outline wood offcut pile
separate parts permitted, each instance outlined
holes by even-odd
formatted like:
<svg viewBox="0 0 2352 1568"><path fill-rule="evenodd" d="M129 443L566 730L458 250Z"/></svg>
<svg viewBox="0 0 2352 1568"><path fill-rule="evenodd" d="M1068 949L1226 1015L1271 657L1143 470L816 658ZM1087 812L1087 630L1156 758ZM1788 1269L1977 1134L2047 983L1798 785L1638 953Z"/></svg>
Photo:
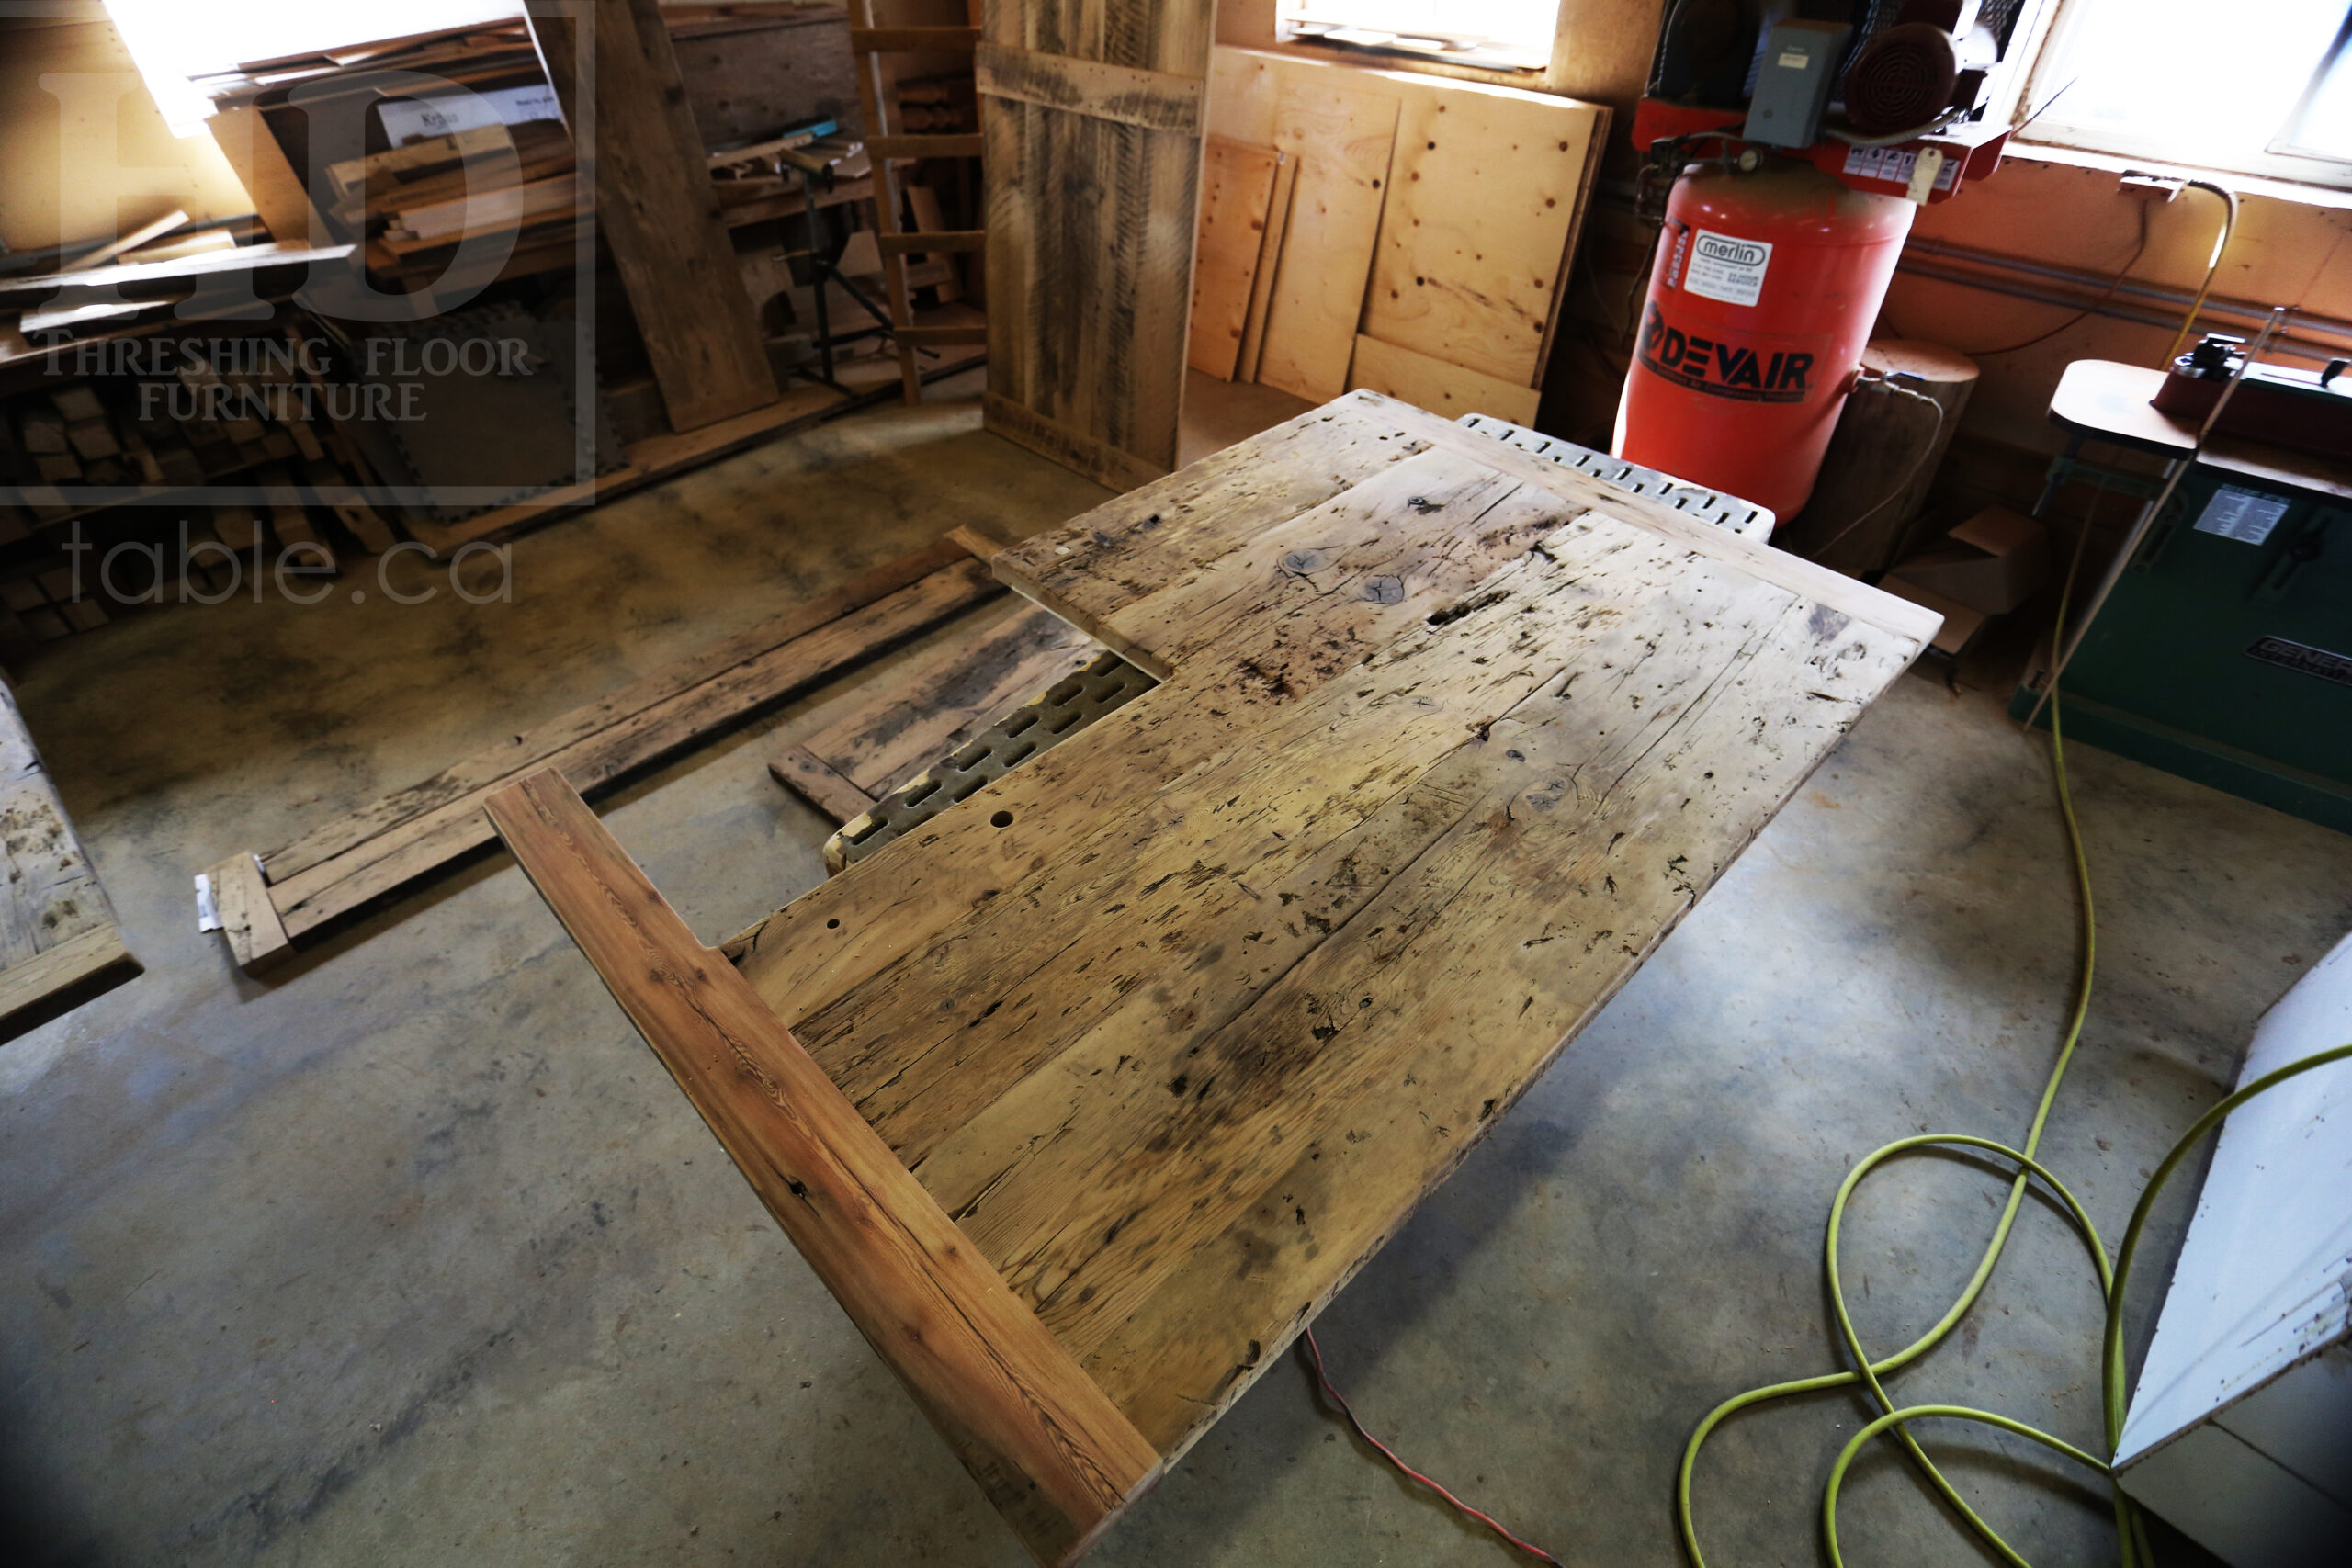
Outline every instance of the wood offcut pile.
<svg viewBox="0 0 2352 1568"><path fill-rule="evenodd" d="M340 238L364 243L367 266L382 281L424 285L442 275L462 241L497 237L513 243L499 276L570 266L578 256L579 225L594 206L526 25L520 20L447 29L336 51L253 62L203 81L223 118L255 113L292 162L305 145L290 100L298 96L317 115L368 109L368 152L326 165L323 218ZM785 122L745 124L741 112L795 96L795 76L819 81L822 57L844 51L830 35L841 32L842 6L806 0L664 6L662 14L695 97L698 128L714 149L710 170L732 225L800 209L797 184L775 164L774 153L810 140ZM427 74L478 96L396 97L388 73ZM837 175L856 181L865 171L852 166ZM493 114L490 123L449 123Z"/></svg>

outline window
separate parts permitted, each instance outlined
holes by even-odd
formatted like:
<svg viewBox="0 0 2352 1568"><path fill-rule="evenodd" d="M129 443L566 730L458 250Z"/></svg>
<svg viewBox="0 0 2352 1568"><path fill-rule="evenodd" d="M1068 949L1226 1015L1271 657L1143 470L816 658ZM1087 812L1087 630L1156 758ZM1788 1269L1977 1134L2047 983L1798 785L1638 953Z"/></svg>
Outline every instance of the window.
<svg viewBox="0 0 2352 1568"><path fill-rule="evenodd" d="M2025 98L2042 109L2019 140L2295 181L2352 186L2352 51L2346 47L2352 6L2338 0L2061 0Z"/></svg>
<svg viewBox="0 0 2352 1568"><path fill-rule="evenodd" d="M201 134L213 109L207 95L191 81L241 63L354 45L520 16L523 0L344 0L323 6L315 0L232 0L224 4L192 4L187 0L106 0L108 14L167 123L179 137Z"/></svg>
<svg viewBox="0 0 2352 1568"><path fill-rule="evenodd" d="M1560 0L1281 0L1278 36L1505 70L1542 70L1549 65Z"/></svg>

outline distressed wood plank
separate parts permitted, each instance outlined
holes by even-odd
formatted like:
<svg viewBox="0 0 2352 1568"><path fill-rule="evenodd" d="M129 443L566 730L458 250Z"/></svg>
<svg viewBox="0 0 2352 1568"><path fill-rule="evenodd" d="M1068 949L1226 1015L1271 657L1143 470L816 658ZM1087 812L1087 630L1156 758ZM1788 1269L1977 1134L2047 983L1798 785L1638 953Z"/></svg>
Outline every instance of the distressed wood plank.
<svg viewBox="0 0 2352 1568"><path fill-rule="evenodd" d="M4 852L7 884L0 892L0 1041L12 1038L65 1006L141 973L121 942L113 909L4 682L0 683L0 852Z"/></svg>
<svg viewBox="0 0 2352 1568"><path fill-rule="evenodd" d="M662 668L597 700L528 730L314 829L261 859L271 881L280 883L351 851L379 835L546 762L556 754L652 706L961 560L967 552L956 543L944 541L888 563L723 642Z"/></svg>
<svg viewBox="0 0 2352 1568"><path fill-rule="evenodd" d="M1796 602L1758 626L1711 690L1636 716L1624 703L1656 661L1645 653L1611 690L1580 681L1570 699L1547 695L1521 708L1414 784L1453 821L1401 876L1369 899L1349 884L1369 857L1354 843L1297 887L1303 902L1353 905L1321 968L1299 975L1299 992L1375 999L1354 1010L1361 1072L1377 1084L1287 1143L1282 1168L1213 1240L1193 1250L1124 1321L1092 1320L1106 1331L1086 1360L1104 1386L1170 1460L1198 1437L1393 1233L1632 974L1910 657L1912 644ZM1596 729L1632 735L1592 711L1594 695L1656 745L1605 795L1559 785L1590 778ZM1791 696L1758 735L1747 693L1773 682ZM1403 968L1435 978L1426 998L1407 998L1381 971ZM1376 1070L1385 1033L1419 1059L1411 1071ZM1383 938L1340 964L1345 935L1394 921ZM1423 1055L1410 1042L1441 1031L1450 1048Z"/></svg>
<svg viewBox="0 0 2352 1568"><path fill-rule="evenodd" d="M273 903L258 859L248 852L232 855L210 868L207 874L224 939L238 967L247 975L264 975L293 957L292 943Z"/></svg>
<svg viewBox="0 0 2352 1568"><path fill-rule="evenodd" d="M1429 437L1394 419L1389 406L1367 394L1349 396L1283 423L1006 550L992 562L1001 579L1164 678L1169 669L1152 650L1122 647L1108 621L1116 610L1183 569L1230 551L1234 543L1322 503L1380 469L1429 448Z"/></svg>
<svg viewBox="0 0 2352 1568"><path fill-rule="evenodd" d="M938 1209L737 973L698 942L560 776L548 771L493 794L484 808L526 872L776 1220L865 1337L992 1492L1024 1482L1039 1495L1025 1510L1041 1535L1031 1542L1048 1562L1074 1554L1159 1476L1159 1458Z"/></svg>
<svg viewBox="0 0 2352 1568"><path fill-rule="evenodd" d="M1200 172L1200 102L1207 76L1212 8L1174 0L988 0L983 8L980 118L987 169L989 390L983 414L987 426L1115 489L1132 488L1175 468Z"/></svg>
<svg viewBox="0 0 2352 1568"><path fill-rule="evenodd" d="M879 673L802 742L806 749L868 796L880 797L1102 651L1100 645L1059 616L1013 599L1011 606L986 624L969 626Z"/></svg>
<svg viewBox="0 0 2352 1568"><path fill-rule="evenodd" d="M805 747L788 748L767 762L769 773L775 781L802 797L838 826L865 814L872 806L874 798Z"/></svg>
<svg viewBox="0 0 2352 1568"><path fill-rule="evenodd" d="M932 1149L916 1172L1041 1315L1084 1355L1188 1258L1236 1223L1296 1157L1296 1142L1339 1133L1338 1120L1367 1096L1408 1077L1448 1081L1483 1032L1498 1032L1531 1070L1623 979L1722 866L1710 832L1751 834L1842 730L1813 725L1815 708L1849 723L1861 703L1801 691L1851 624L1833 615L1816 636L1811 605L1749 577L1684 564L1662 543L1596 519L1591 536L1624 557L1528 572L1566 613L1614 605L1635 581L1654 591L1648 615L1590 619L1591 648L1542 630L1521 651L1523 690L1572 689L1556 719L1563 744L1535 761L1517 740L1548 705L1532 697L1487 718L1484 741L1456 731L1443 763L1382 782L1398 793L1371 823L1318 817L1313 857L1295 878L1223 853L1215 833L1193 827L1196 871L1119 916L1153 948L1115 1009ZM1025 986L1039 964L1018 887L978 944ZM1759 809L1710 785L1738 773L1753 750L1786 771ZM1870 695L1908 660L1917 646L1883 635L1858 648ZM1118 981L1116 968L1091 986L1065 976L1054 1007L1075 1011ZM1473 617L1501 617L1505 632L1532 626L1514 592ZM1318 773L1313 750L1276 775L1297 791ZM1450 686L1493 670L1455 659L1436 678ZM1556 942L1569 951L1518 964L1502 951ZM1219 779L1180 802L1195 814L1214 810ZM1370 1238L1327 1232L1326 1245L1358 1251ZM1696 795L1715 809L1688 823L1681 804ZM1331 686L1317 707L1347 703L1351 682ZM1498 998L1501 977L1544 987ZM1810 745L1789 748L1783 731L1802 721ZM1216 885L1246 874L1252 899ZM1770 680L1769 697L1749 701L1740 687ZM1460 647L1469 634L1449 628L1435 640Z"/></svg>
<svg viewBox="0 0 2352 1568"><path fill-rule="evenodd" d="M576 789L595 789L689 742L716 726L739 717L990 596L993 588L981 563L967 559L934 571L904 589L731 667L547 756L542 765L559 769ZM298 937L490 840L481 810L483 789L459 795L334 859L271 886L270 895L289 936Z"/></svg>
<svg viewBox="0 0 2352 1568"><path fill-rule="evenodd" d="M764 336L744 292L669 37L654 0L594 0L594 68L584 73L574 6L537 1L528 7L532 33L596 192L595 217L627 289L673 431L687 432L775 401L778 392L764 353ZM594 104L580 102L582 83L593 83Z"/></svg>
<svg viewBox="0 0 2352 1568"><path fill-rule="evenodd" d="M1342 558L1317 581L1359 586L1325 592L1280 572L1294 615L1268 615L1238 635L1216 669L1179 671L1165 691L1148 694L980 792L990 808L975 815L955 809L932 819L921 840L895 842L861 863L899 867L887 883L867 873L849 893L839 877L751 927L727 945L746 974L787 1022L797 1023L875 973L930 942L948 926L1149 793L1163 779L1232 747L1262 744L1248 728L1343 672L1352 660L1331 650L1352 645L1367 652L1400 629L1444 608L1576 508L1540 504L1530 513L1487 520L1506 497L1494 487L1470 483L1422 512L1405 506L1422 532L1360 560ZM1401 593L1361 591L1381 576L1396 579ZM1303 636L1306 611L1318 611L1319 635ZM1427 486L1398 486L1398 502L1408 502Z"/></svg>
<svg viewBox="0 0 2352 1568"><path fill-rule="evenodd" d="M758 924L725 950L860 1114L1162 1455L1179 1456L1367 1258L1638 966L1936 628L1916 607L1362 390L993 557L999 573L1092 632L1153 650L1170 680Z"/></svg>
<svg viewBox="0 0 2352 1568"><path fill-rule="evenodd" d="M978 93L1146 128L1197 134L1205 84L1199 75L1179 75L983 43L977 48L976 83Z"/></svg>

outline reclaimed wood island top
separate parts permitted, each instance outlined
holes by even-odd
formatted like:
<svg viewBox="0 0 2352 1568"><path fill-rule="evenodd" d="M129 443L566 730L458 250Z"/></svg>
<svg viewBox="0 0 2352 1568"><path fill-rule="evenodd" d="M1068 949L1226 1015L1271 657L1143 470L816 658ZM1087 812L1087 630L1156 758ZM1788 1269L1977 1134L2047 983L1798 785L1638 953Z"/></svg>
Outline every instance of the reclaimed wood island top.
<svg viewBox="0 0 2352 1568"><path fill-rule="evenodd" d="M1074 1559L1253 1382L1616 991L1937 629L1932 613L1388 399L1354 392L997 556L1000 578L1162 678L1162 683L713 950L696 942L558 776L543 773L492 798L490 814L533 878L791 1236L1041 1562Z"/></svg>

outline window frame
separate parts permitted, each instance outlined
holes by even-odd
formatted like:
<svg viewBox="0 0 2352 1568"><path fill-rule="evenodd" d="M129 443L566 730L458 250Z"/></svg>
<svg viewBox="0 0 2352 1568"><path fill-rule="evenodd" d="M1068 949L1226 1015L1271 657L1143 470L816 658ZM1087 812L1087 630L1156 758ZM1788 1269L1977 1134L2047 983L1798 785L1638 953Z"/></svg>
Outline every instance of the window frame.
<svg viewBox="0 0 2352 1568"><path fill-rule="evenodd" d="M2282 147L2299 129L2330 71L2352 46L2352 4L2348 4L2333 44L2305 77L2290 107L2263 148L2233 155L2181 147L2157 137L2077 125L2056 117L2044 120L2040 110L2063 108L2061 71L2071 30L2100 6L2129 4L2131 0L2043 0L2030 23L2040 36L2030 38L2031 65L2017 74L2006 115L2018 129L2011 143L2018 156L2030 156L2034 149L2069 150L2152 162L2173 167L2337 190L2352 190L2352 159Z"/></svg>

